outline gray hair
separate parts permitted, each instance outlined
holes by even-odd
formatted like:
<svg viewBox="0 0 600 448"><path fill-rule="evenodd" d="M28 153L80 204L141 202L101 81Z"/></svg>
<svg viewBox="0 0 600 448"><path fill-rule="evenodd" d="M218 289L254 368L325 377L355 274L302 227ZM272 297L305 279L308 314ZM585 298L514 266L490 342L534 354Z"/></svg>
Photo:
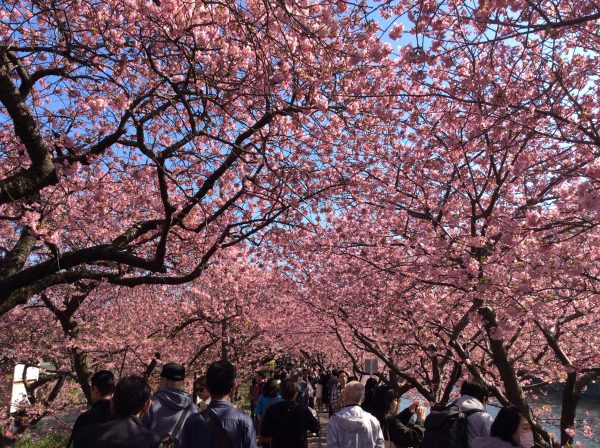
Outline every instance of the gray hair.
<svg viewBox="0 0 600 448"><path fill-rule="evenodd" d="M344 403L347 405L355 404L356 405L361 404L364 398L365 392L365 386L361 383L357 381L350 381L346 386L344 390Z"/></svg>

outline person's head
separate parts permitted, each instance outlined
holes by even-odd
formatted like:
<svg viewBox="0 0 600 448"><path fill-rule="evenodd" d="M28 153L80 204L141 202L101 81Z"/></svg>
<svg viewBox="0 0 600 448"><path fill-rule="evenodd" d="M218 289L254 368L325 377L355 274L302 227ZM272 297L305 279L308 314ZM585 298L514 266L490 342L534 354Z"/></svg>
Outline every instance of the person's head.
<svg viewBox="0 0 600 448"><path fill-rule="evenodd" d="M163 365L160 376L160 388L169 387L179 388L179 389L183 388L184 381L185 377L185 369L183 365L174 362L172 363L168 363Z"/></svg>
<svg viewBox="0 0 600 448"><path fill-rule="evenodd" d="M365 399L367 399L367 397L372 397L374 394L378 386L378 381L376 378L370 377L372 378L367 379L365 386Z"/></svg>
<svg viewBox="0 0 600 448"><path fill-rule="evenodd" d="M374 413L379 420L385 419L386 416L390 414L395 414L398 412L400 396L395 390L387 386L381 386L376 389L373 401Z"/></svg>
<svg viewBox="0 0 600 448"><path fill-rule="evenodd" d="M269 398L273 398L277 396L279 388L277 380L273 378L269 378L265 383L263 386L262 391L262 395ZM286 379L285 379L281 381L286 381Z"/></svg>
<svg viewBox="0 0 600 448"><path fill-rule="evenodd" d="M114 393L115 387L115 379L113 373L107 370L100 370L94 374L91 378L91 394L92 402L94 403L102 399L110 399Z"/></svg>
<svg viewBox="0 0 600 448"><path fill-rule="evenodd" d="M199 398L203 400L206 400L211 397L206 384L206 377L207 376L203 375L199 377L194 381L194 387L195 393Z"/></svg>
<svg viewBox="0 0 600 448"><path fill-rule="evenodd" d="M279 386L280 394L285 401L294 401L298 394L298 386L296 382L291 379L284 379Z"/></svg>
<svg viewBox="0 0 600 448"><path fill-rule="evenodd" d="M465 380L462 385L460 392L461 396L468 395L480 401L481 403L486 404L489 396L489 392L486 386L478 381L470 380Z"/></svg>
<svg viewBox="0 0 600 448"><path fill-rule="evenodd" d="M344 371L339 371L337 375L337 379L339 384L341 388L344 388L348 382L348 374Z"/></svg>
<svg viewBox="0 0 600 448"><path fill-rule="evenodd" d="M258 371L256 375L256 381L259 383L264 383L266 380L266 374L262 371Z"/></svg>
<svg viewBox="0 0 600 448"><path fill-rule="evenodd" d="M139 376L133 375L122 378L117 384L112 398L111 407L115 413L123 415L135 415L140 417L146 413L150 405L150 400L151 390L150 386L146 380Z"/></svg>
<svg viewBox="0 0 600 448"><path fill-rule="evenodd" d="M360 405L364 398L365 388L363 384L357 381L352 381L346 385L343 391L343 401L345 405Z"/></svg>
<svg viewBox="0 0 600 448"><path fill-rule="evenodd" d="M237 373L235 367L228 361L221 360L212 363L207 369L206 378L206 383L211 396L216 399L220 399L229 395L234 388Z"/></svg>
<svg viewBox="0 0 600 448"><path fill-rule="evenodd" d="M533 434L529 422L516 407L512 406L500 410L491 427L490 436L499 438L513 445L525 448L529 448L533 446Z"/></svg>

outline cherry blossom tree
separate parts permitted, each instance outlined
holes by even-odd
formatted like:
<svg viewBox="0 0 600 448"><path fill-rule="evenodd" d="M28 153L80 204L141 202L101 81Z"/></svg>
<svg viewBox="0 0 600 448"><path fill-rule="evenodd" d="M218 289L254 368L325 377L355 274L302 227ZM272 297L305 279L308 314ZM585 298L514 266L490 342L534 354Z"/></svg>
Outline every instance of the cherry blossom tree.
<svg viewBox="0 0 600 448"><path fill-rule="evenodd" d="M215 4L191 0L154 2L143 0L27 2L5 1L0 8L0 100L2 104L0 195L1 217L0 314L53 286L93 280L131 287L144 284L184 284L200 276L215 252L250 238L258 239L271 224L294 224L313 200L344 183L353 173L352 163L332 169L328 159L334 148L340 160L350 158L343 145L352 126L365 127L373 117L357 114L366 99L387 89L376 79L386 79L385 57L391 47L376 40L376 29L360 20L365 7L329 2L228 2Z"/></svg>
<svg viewBox="0 0 600 448"><path fill-rule="evenodd" d="M5 126L0 132L0 247L0 313L11 319L40 319L36 331L63 346L61 367L78 354L148 372L171 353L199 368L207 357L224 356L249 365L266 356L307 348L338 363L345 356L359 373L365 354L377 356L392 375L436 405L446 404L455 385L468 374L487 384L502 404L514 403L531 420L539 443L558 446L540 422L534 394L548 384L564 383L560 421L562 447L573 442L577 402L585 386L600 376L598 295L600 192L598 113L598 4L586 0L473 2L389 0L372 5L322 1L236 2L113 0L106 2L60 0L50 4L12 0L0 6L0 98ZM33 346L36 336L22 335L33 358L47 356L51 346ZM148 316L148 333L130 325L141 314ZM109 308L116 321L98 319ZM87 333L116 336L95 341ZM168 313L160 305L175 305Z"/></svg>
<svg viewBox="0 0 600 448"><path fill-rule="evenodd" d="M513 402L535 423L536 414L525 391L539 389L538 382L568 382L563 395L561 445L571 443L577 398L586 383L597 376L598 361L588 348L597 346L598 316L593 306L598 296L598 144L597 31L598 7L590 2L493 2L383 2L380 15L394 22L387 35L394 40L407 34L414 36L412 44L398 48L396 86L404 95L379 100L390 120L374 129L371 140L355 142L362 147L369 146L371 165L347 186L346 195L341 195L302 229L312 237L284 238L280 243L298 273L306 264L318 266L300 277L339 324L346 324L362 347L378 355L388 366L408 375L419 372L428 387L421 391L426 396L441 386L434 367L421 368L424 360L446 363L445 378L451 386L453 363L461 363L463 371L487 383L502 403ZM373 321L392 318L399 321L392 331ZM538 424L535 429L548 445L554 442ZM415 354L405 360L392 354L409 354L411 345ZM578 327L591 335L584 344ZM332 285L324 293L322 284L329 281Z"/></svg>

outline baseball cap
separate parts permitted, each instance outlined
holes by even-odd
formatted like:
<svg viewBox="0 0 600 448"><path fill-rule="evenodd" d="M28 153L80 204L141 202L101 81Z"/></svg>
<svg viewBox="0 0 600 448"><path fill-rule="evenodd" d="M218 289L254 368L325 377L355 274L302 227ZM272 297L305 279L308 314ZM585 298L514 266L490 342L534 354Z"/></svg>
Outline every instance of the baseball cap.
<svg viewBox="0 0 600 448"><path fill-rule="evenodd" d="M185 369L183 365L176 363L168 363L163 365L160 377L163 377L171 381L182 381L185 376Z"/></svg>

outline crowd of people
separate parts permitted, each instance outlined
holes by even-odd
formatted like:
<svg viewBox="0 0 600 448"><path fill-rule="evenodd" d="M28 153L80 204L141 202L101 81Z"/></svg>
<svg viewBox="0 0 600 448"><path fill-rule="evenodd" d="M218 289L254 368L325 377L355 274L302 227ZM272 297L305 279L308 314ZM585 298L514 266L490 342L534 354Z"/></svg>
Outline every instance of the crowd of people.
<svg viewBox="0 0 600 448"><path fill-rule="evenodd" d="M211 364L204 375L195 380L192 396L184 390L186 371L180 363L168 363L162 367L158 392L152 395L149 383L140 376L126 376L116 383L113 373L103 370L95 373L91 380L92 407L77 418L67 448L257 448L308 448L308 435L320 433L319 412L330 414L327 429L327 448L532 448L535 440L528 421L515 407L502 408L495 419L486 411L488 392L485 386L472 380L463 382L459 397L443 410L429 412L416 400L400 411L400 395L395 389L370 378L364 384L344 371L282 370L270 375L261 371L256 374L249 389L250 415L235 407L231 401L237 385L237 371L229 361L218 361Z"/></svg>
<svg viewBox="0 0 600 448"><path fill-rule="evenodd" d="M485 385L474 381L463 381L459 397L443 410L430 412L428 417L425 408L416 401L403 410L399 412L400 396L396 390L386 385L379 385L373 377L364 384L352 378L346 384L347 378L346 372L338 372L336 383L329 388L329 404L330 416L327 431L327 448L529 448L534 447L534 436L528 419L514 406L501 408L495 419L485 410L490 395ZM337 395L341 395L343 407L337 411Z"/></svg>

